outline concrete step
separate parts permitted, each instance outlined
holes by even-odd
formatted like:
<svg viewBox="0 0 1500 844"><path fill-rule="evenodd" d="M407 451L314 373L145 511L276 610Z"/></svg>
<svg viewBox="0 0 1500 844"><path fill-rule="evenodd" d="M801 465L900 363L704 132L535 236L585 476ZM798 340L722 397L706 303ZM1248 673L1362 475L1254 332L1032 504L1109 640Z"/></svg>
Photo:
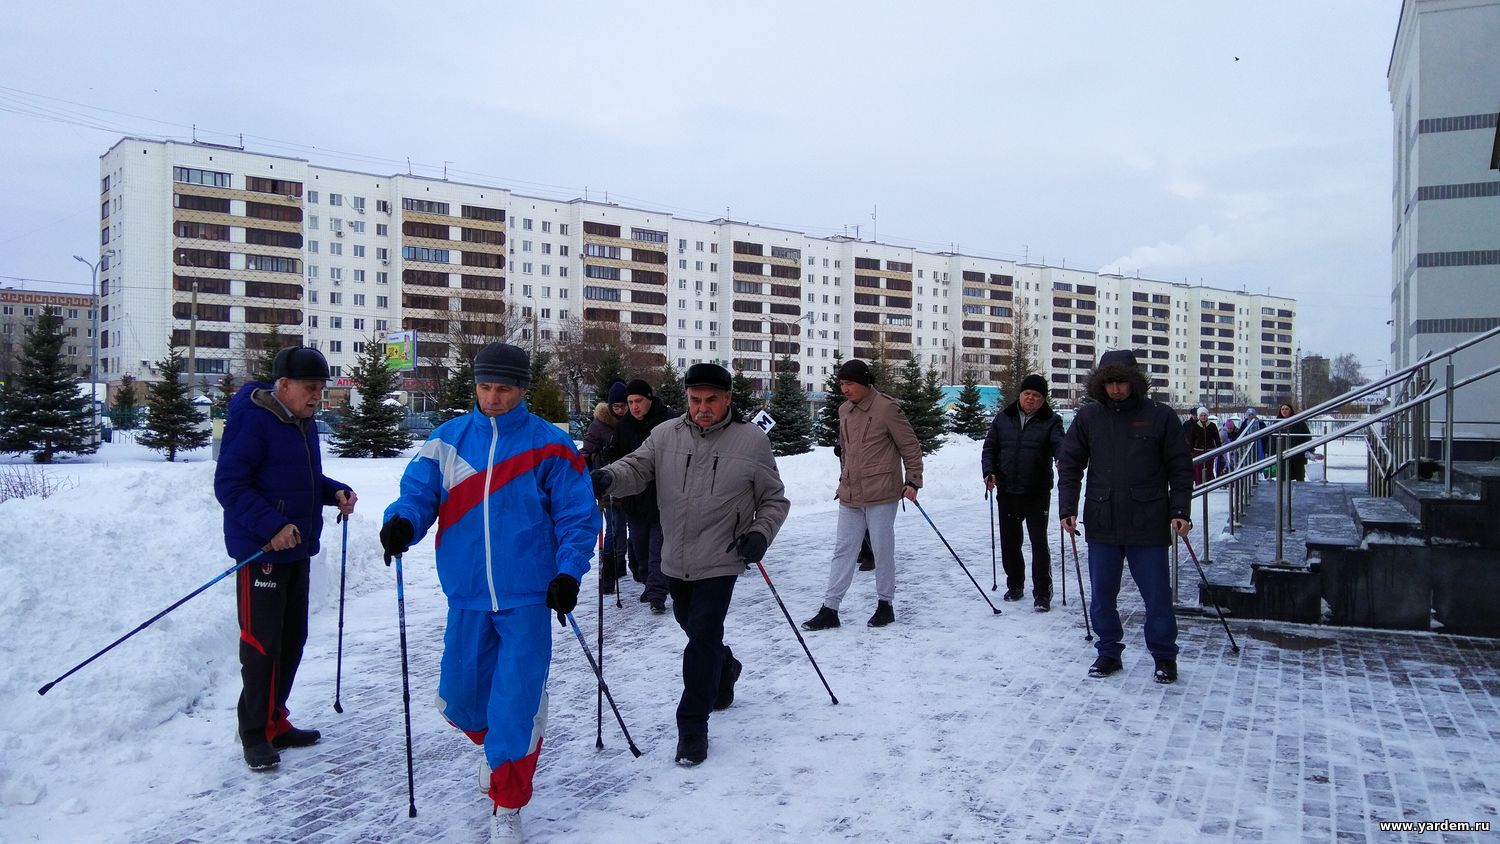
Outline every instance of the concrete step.
<svg viewBox="0 0 1500 844"><path fill-rule="evenodd" d="M1316 514L1309 516L1304 541L1310 556L1315 552L1340 548L1358 547L1362 540L1360 528L1352 515L1345 514Z"/></svg>
<svg viewBox="0 0 1500 844"><path fill-rule="evenodd" d="M1354 516L1364 534L1384 534L1400 538L1421 538L1423 534L1423 525L1420 519L1409 511L1398 501L1392 498L1376 497L1357 497L1352 500Z"/></svg>
<svg viewBox="0 0 1500 844"><path fill-rule="evenodd" d="M1451 497L1445 495L1445 485L1439 482L1398 479L1392 487L1393 497L1418 517L1432 541L1446 541L1500 548L1500 495L1484 499L1473 484L1455 485L1455 494ZM1467 487L1470 491L1460 492Z"/></svg>

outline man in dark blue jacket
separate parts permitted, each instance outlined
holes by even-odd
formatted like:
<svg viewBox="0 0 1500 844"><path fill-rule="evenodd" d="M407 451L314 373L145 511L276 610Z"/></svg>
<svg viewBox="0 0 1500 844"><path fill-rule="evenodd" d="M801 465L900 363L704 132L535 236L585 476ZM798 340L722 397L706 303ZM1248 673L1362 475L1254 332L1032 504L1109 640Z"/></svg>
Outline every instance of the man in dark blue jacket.
<svg viewBox="0 0 1500 844"><path fill-rule="evenodd" d="M1006 601L1018 601L1024 596L1025 562L1022 553L1023 526L1030 536L1032 552L1033 603L1038 613L1050 610L1052 587L1047 526L1053 483L1053 465L1063 441L1063 425L1046 401L1048 386L1042 375L1030 374L1019 383L1018 398L995 415L982 449L982 470L987 490L998 490L1002 561L1007 578Z"/></svg>
<svg viewBox="0 0 1500 844"><path fill-rule="evenodd" d="M1062 529L1076 534L1080 486L1087 468L1083 522L1087 530L1090 575L1092 583L1090 611L1098 656L1088 672L1094 677L1106 677L1122 669L1123 633L1116 603L1126 561L1146 606L1145 641L1155 661L1155 681L1165 684L1177 681L1176 626L1169 577L1168 552L1173 533L1185 535L1190 528L1189 507L1192 488L1192 465L1173 409L1148 397L1149 384L1131 351L1106 351L1088 383L1088 394L1097 401L1081 408L1066 436L1059 459L1059 507Z"/></svg>
<svg viewBox="0 0 1500 844"><path fill-rule="evenodd" d="M239 733L246 762L254 770L268 770L280 764L279 749L311 745L320 739L319 731L294 728L287 719L287 702L307 637L310 558L320 551L323 506L337 506L345 518L353 512L357 497L349 486L323 476L317 428L313 420L329 375L328 363L315 348L299 347L280 350L273 363L274 383L248 382L231 400L214 482L216 499L222 504L226 546L231 557L242 560L267 547L261 559L237 572L242 691L238 704Z"/></svg>

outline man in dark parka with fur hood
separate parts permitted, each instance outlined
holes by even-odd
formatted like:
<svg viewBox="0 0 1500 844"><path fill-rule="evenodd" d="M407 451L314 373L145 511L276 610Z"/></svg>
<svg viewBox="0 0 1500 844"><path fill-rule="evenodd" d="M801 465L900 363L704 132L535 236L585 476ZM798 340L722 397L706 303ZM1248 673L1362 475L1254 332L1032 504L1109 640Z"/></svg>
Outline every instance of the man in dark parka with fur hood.
<svg viewBox="0 0 1500 844"><path fill-rule="evenodd" d="M1083 523L1087 530L1090 577L1092 581L1090 615L1095 631L1098 657L1088 673L1101 678L1120 671L1123 633L1116 602L1126 562L1146 604L1145 640L1156 664L1156 682L1171 683L1177 679L1176 628L1168 565L1168 549L1174 533L1185 534L1191 527L1189 509L1192 487L1192 468L1175 411L1147 396L1150 384L1130 351L1106 351L1087 384L1095 403L1081 407L1066 436L1059 459L1059 510L1063 530L1076 532L1080 487L1087 469Z"/></svg>

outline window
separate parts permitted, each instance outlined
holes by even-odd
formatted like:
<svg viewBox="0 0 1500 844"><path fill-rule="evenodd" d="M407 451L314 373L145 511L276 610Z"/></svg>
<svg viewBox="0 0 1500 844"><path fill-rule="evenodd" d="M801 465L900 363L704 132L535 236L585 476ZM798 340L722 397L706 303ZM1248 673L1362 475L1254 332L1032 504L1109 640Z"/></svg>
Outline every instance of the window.
<svg viewBox="0 0 1500 844"><path fill-rule="evenodd" d="M405 260L423 261L439 263L449 263L449 250L424 247L416 247L408 246L402 248L402 255Z"/></svg>
<svg viewBox="0 0 1500 844"><path fill-rule="evenodd" d="M319 217L316 215L309 215L307 219L307 225L310 230L315 230L319 229Z"/></svg>
<svg viewBox="0 0 1500 844"><path fill-rule="evenodd" d="M541 231L544 233L550 233L552 229L552 223L549 221L542 221L541 226Z"/></svg>
<svg viewBox="0 0 1500 844"><path fill-rule="evenodd" d="M391 210L390 203L386 200L377 200L376 207L378 212L389 214Z"/></svg>
<svg viewBox="0 0 1500 844"><path fill-rule="evenodd" d="M173 181L182 183L227 188L231 187L231 178L229 173L218 172L186 167L173 167Z"/></svg>
<svg viewBox="0 0 1500 844"><path fill-rule="evenodd" d="M355 220L351 220L349 225L352 231L356 233L361 233L365 232L365 224L363 221Z"/></svg>
<svg viewBox="0 0 1500 844"><path fill-rule="evenodd" d="M375 331L384 331L388 330L388 320L384 319L377 319L375 322Z"/></svg>
<svg viewBox="0 0 1500 844"><path fill-rule="evenodd" d="M317 328L319 321L319 317L316 315L309 315L307 319L309 328Z"/></svg>
<svg viewBox="0 0 1500 844"><path fill-rule="evenodd" d="M375 251L375 257L383 261L387 261L389 258L389 249L385 247L377 247Z"/></svg>
<svg viewBox="0 0 1500 844"><path fill-rule="evenodd" d="M428 201L409 198L403 198L402 205L404 210L439 215L449 215L450 207L448 203Z"/></svg>
<svg viewBox="0 0 1500 844"><path fill-rule="evenodd" d="M533 264L530 262L522 262L522 270L523 274L533 274Z"/></svg>
<svg viewBox="0 0 1500 844"><path fill-rule="evenodd" d="M314 240L309 240L307 243L309 253L314 254L319 254L319 242Z"/></svg>
<svg viewBox="0 0 1500 844"><path fill-rule="evenodd" d="M366 256L365 247L366 246L357 244L353 246L353 257L360 258Z"/></svg>
<svg viewBox="0 0 1500 844"><path fill-rule="evenodd" d="M376 236L388 236L388 224L376 223Z"/></svg>
<svg viewBox="0 0 1500 844"><path fill-rule="evenodd" d="M361 269L355 269L353 272L353 280L358 283L362 283L366 281L365 270Z"/></svg>
<svg viewBox="0 0 1500 844"><path fill-rule="evenodd" d="M389 278L388 272L384 271L377 271L376 276L376 284L388 284Z"/></svg>
<svg viewBox="0 0 1500 844"><path fill-rule="evenodd" d="M331 280L337 281L341 281L342 277L342 268L334 267L329 269L329 276Z"/></svg>
<svg viewBox="0 0 1500 844"><path fill-rule="evenodd" d="M334 305L338 305L342 303L342 294L337 292L329 293L329 304Z"/></svg>
<svg viewBox="0 0 1500 844"><path fill-rule="evenodd" d="M329 321L330 323L330 328L335 329L342 329L342 317L338 316L331 316Z"/></svg>
<svg viewBox="0 0 1500 844"><path fill-rule="evenodd" d="M569 225L565 223L559 224L559 233L562 235L569 235Z"/></svg>
<svg viewBox="0 0 1500 844"><path fill-rule="evenodd" d="M353 294L353 305L363 307L366 303L366 298L365 294Z"/></svg>
<svg viewBox="0 0 1500 844"><path fill-rule="evenodd" d="M343 198L341 194L335 193L330 193L328 197L328 203L332 206L338 207L343 205Z"/></svg>
<svg viewBox="0 0 1500 844"><path fill-rule="evenodd" d="M355 196L351 198L351 205L359 211L364 212L366 202L365 197Z"/></svg>
<svg viewBox="0 0 1500 844"><path fill-rule="evenodd" d="M342 255L342 244L337 242L331 242L328 250L330 255Z"/></svg>

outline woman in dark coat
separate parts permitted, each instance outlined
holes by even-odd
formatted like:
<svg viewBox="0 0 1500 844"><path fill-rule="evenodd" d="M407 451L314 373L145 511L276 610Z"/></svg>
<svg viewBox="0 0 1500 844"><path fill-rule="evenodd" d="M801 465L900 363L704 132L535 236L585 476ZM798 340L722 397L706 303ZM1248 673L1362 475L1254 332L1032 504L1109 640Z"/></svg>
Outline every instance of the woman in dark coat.
<svg viewBox="0 0 1500 844"><path fill-rule="evenodd" d="M1311 440L1311 432L1305 420L1300 420L1272 435L1283 437L1285 450L1289 450ZM1286 458L1285 462L1287 467L1288 479L1292 481L1306 481L1307 452L1295 456ZM1286 419L1296 414L1295 407L1289 402L1285 402L1280 405L1277 419Z"/></svg>

